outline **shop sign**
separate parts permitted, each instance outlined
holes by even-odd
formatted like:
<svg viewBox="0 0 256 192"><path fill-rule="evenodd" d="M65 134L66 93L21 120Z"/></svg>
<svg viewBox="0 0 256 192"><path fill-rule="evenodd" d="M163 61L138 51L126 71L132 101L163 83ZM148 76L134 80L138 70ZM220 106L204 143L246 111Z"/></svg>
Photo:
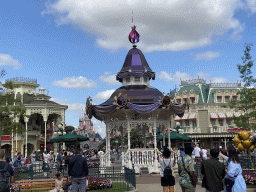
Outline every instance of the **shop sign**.
<svg viewBox="0 0 256 192"><path fill-rule="evenodd" d="M228 132L239 132L244 130L237 128L230 128L232 129L227 129Z"/></svg>
<svg viewBox="0 0 256 192"><path fill-rule="evenodd" d="M0 139L3 140L11 140L11 137L9 136L4 136Z"/></svg>

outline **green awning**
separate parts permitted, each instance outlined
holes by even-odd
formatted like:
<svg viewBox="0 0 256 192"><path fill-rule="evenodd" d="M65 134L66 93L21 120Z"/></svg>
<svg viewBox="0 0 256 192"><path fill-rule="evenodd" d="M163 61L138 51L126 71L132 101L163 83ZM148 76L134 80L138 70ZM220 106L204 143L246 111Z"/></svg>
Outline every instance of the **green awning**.
<svg viewBox="0 0 256 192"><path fill-rule="evenodd" d="M173 140L178 140L176 139L185 140L191 140L192 138L187 136L183 134L181 134L175 131L171 131L173 132L170 132L170 139ZM161 136L160 134L158 137L157 135L157 140L162 140L163 138L162 134ZM168 138L168 134L165 134L165 138L167 139Z"/></svg>
<svg viewBox="0 0 256 192"><path fill-rule="evenodd" d="M50 141L54 143L61 142L68 142L81 141L85 141L89 140L89 138L84 136L78 135L73 133L69 133L58 137L52 138Z"/></svg>

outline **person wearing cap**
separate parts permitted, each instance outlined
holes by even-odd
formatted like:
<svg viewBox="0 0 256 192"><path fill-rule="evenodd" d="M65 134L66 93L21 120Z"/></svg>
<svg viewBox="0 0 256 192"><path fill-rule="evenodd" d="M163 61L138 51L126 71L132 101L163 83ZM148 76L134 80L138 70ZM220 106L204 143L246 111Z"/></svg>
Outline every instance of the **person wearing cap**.
<svg viewBox="0 0 256 192"><path fill-rule="evenodd" d="M68 175L71 176L72 186L72 191L70 192L84 192L86 191L88 175L88 168L86 159L82 157L82 152L84 152L80 149L79 148L76 152L76 156L74 156L69 160L68 169Z"/></svg>

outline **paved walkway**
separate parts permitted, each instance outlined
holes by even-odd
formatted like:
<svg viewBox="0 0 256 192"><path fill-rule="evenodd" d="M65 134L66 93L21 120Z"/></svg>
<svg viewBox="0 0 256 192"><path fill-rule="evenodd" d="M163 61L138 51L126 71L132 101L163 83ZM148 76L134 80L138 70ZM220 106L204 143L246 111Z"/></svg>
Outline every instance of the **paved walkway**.
<svg viewBox="0 0 256 192"><path fill-rule="evenodd" d="M163 190L163 189L160 182L160 175L158 174L154 175L153 175L145 177L136 176L136 190L133 191L142 192L162 192ZM182 192L181 188L179 184L179 176L176 176L175 181L176 182L175 187L176 188L175 192ZM201 186L201 182L199 182L196 188L196 192L204 192L206 191L204 187L203 189ZM247 189L248 192L256 192L256 189Z"/></svg>

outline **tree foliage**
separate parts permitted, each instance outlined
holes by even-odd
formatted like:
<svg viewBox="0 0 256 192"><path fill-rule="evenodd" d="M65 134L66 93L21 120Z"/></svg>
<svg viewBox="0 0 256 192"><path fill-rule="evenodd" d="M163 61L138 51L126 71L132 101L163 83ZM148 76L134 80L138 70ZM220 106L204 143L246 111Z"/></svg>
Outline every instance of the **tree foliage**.
<svg viewBox="0 0 256 192"><path fill-rule="evenodd" d="M256 125L255 121L256 113L255 109L256 103L256 90L254 86L252 86L256 81L256 79L252 76L252 72L253 62L251 54L250 56L251 47L252 49L252 44L245 44L244 57L243 55L242 60L243 64L238 64L237 66L240 73L240 77L245 84L244 85L236 94L240 95L240 100L234 100L234 99L230 101L229 106L230 108L234 108L237 111L242 111L245 113L238 117L234 117L234 123L238 126L236 127L247 129L256 129Z"/></svg>
<svg viewBox="0 0 256 192"><path fill-rule="evenodd" d="M6 90L5 92L1 92L0 95L0 139L2 135L9 135L12 131L15 133L22 133L24 130L24 126L23 121L26 113L26 109L22 104L21 98L14 98L14 88L15 88L19 87L15 85L11 82L6 82L3 86ZM2 69L1 76L2 78L5 74L5 71L3 70Z"/></svg>
<svg viewBox="0 0 256 192"><path fill-rule="evenodd" d="M74 133L72 132L76 129L72 126L66 126L65 128L65 132L68 133Z"/></svg>

